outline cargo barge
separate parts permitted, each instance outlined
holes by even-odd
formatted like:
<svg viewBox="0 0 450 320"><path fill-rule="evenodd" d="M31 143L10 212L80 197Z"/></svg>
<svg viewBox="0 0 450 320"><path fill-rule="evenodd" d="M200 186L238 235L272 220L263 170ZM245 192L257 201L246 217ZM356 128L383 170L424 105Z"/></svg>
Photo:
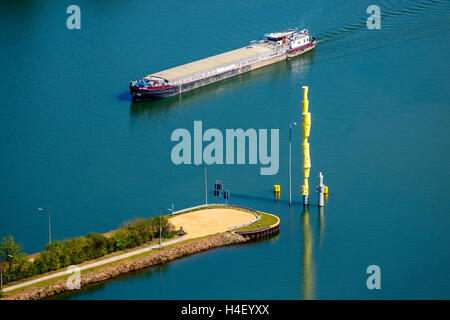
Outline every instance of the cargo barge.
<svg viewBox="0 0 450 320"><path fill-rule="evenodd" d="M307 29L299 31L296 29L291 29L286 31L265 34L265 39L258 41L251 41L250 45L224 53L162 71L151 74L141 79L130 82L130 93L135 101L146 100L159 99L175 95L228 78L259 68L290 58L300 55L315 48L317 42L314 38L310 36Z"/></svg>

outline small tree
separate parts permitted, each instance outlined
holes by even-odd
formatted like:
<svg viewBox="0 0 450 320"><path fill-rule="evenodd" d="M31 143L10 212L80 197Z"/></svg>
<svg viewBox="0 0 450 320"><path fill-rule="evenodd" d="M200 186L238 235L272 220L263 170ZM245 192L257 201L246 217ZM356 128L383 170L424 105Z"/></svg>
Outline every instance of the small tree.
<svg viewBox="0 0 450 320"><path fill-rule="evenodd" d="M90 232L87 237L90 242L89 249L90 253L88 258L92 259L100 257L108 253L108 239L104 236L101 234Z"/></svg>
<svg viewBox="0 0 450 320"><path fill-rule="evenodd" d="M22 245L16 243L11 235L6 236L8 237L3 237L1 242L0 245L0 257L1 261L8 261L9 265L9 269L11 269L11 264L12 258L20 252L22 248Z"/></svg>
<svg viewBox="0 0 450 320"><path fill-rule="evenodd" d="M128 242L128 231L125 229L119 229L112 237L112 239L114 243L114 251L122 250L126 248L127 248Z"/></svg>
<svg viewBox="0 0 450 320"><path fill-rule="evenodd" d="M46 248L45 249L41 254L41 256L45 257L49 270L56 270L66 265L65 256L63 251L63 247L61 242L57 240L56 240L51 243L47 244Z"/></svg>
<svg viewBox="0 0 450 320"><path fill-rule="evenodd" d="M70 264L78 264L88 259L89 259L89 240L85 237L76 237L78 238L69 239L64 241L64 254L68 257L70 257Z"/></svg>
<svg viewBox="0 0 450 320"><path fill-rule="evenodd" d="M9 272L7 273L7 277L6 281L9 282L19 280L32 275L31 265L32 263L28 260L28 256L24 253L18 253L17 255L13 256L11 263L11 267Z"/></svg>

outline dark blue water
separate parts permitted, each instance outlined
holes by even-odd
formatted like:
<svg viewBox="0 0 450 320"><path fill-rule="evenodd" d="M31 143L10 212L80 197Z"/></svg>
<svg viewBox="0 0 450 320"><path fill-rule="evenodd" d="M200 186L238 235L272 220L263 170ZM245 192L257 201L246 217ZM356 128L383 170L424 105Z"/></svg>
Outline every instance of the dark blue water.
<svg viewBox="0 0 450 320"><path fill-rule="evenodd" d="M58 239L111 230L132 217L157 215L161 206L175 205L175 210L204 202L203 169L194 165L175 166L171 161L171 132L179 127L193 131L193 120L203 120L203 128L254 128L280 129L280 170L275 176L260 176L259 165L215 165L207 167L211 199L214 180L219 178L231 192L233 203L277 214L281 219L281 234L268 240L240 246L213 250L63 296L72 299L395 299L450 298L450 204L448 195L450 68L448 62L450 43L450 2L434 0L398 1L363 1L272 1L182 2L162 1L106 2L78 1L82 15L81 30L67 30L66 23L68 1L21 1L1 4L0 17L1 122L0 131L0 236L11 234L30 253L42 250L48 238L46 216L38 214L37 206L52 209L52 237ZM159 101L133 104L126 93L129 81L147 74L243 46L266 33L295 26L306 27L320 41L314 52L175 97ZM288 130L290 121L301 122L301 86L308 84L312 124L310 140L312 166L310 184L313 192L319 170L323 172L331 193L322 214L317 210L314 191L309 212L304 212L300 204L301 166L301 129L293 128L293 174L294 206L288 209ZM366 29L366 8L373 3L381 7L381 30ZM381 266L381 290L366 289L366 267L373 264ZM281 200L273 199L272 185L281 184Z"/></svg>

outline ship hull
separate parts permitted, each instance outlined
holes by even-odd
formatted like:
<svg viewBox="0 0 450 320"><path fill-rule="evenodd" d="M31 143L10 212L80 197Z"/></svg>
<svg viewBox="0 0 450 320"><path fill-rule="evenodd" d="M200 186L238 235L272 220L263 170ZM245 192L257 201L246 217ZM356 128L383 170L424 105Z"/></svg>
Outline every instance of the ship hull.
<svg viewBox="0 0 450 320"><path fill-rule="evenodd" d="M196 80L181 84L181 89L179 93L183 93L194 89L214 83L241 74L281 61L286 59L286 55L280 55L265 61L263 61L250 65L247 65L214 75L213 75Z"/></svg>
<svg viewBox="0 0 450 320"><path fill-rule="evenodd" d="M204 86L226 79L251 70L251 68L247 67L238 68L207 77L183 83L179 85L175 85L168 88L162 88L140 89L130 88L130 91L135 101L151 100L155 100L164 98L172 96L179 94Z"/></svg>
<svg viewBox="0 0 450 320"><path fill-rule="evenodd" d="M237 67L227 71L176 85L168 85L160 87L150 88L140 88L130 87L130 92L134 101L153 100L160 99L176 95L201 87L241 74L272 64L300 55L315 48L316 42L315 40L309 44L283 54L277 55L269 59L252 64L240 67Z"/></svg>
<svg viewBox="0 0 450 320"><path fill-rule="evenodd" d="M136 88L130 87L130 94L133 96L133 100L137 101L152 100L160 99L176 95L180 92L180 86L171 85L173 86L167 86L147 89L141 88Z"/></svg>
<svg viewBox="0 0 450 320"><path fill-rule="evenodd" d="M314 38L313 41L312 41L306 45L295 49L288 52L287 54L287 58L292 58L298 56L307 52L314 49L317 43L317 42Z"/></svg>

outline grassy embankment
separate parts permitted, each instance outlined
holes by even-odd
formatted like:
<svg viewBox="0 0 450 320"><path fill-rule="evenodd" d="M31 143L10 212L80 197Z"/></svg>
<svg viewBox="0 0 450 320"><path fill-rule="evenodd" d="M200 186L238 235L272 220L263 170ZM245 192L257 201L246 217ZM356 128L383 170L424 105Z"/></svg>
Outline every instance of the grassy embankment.
<svg viewBox="0 0 450 320"><path fill-rule="evenodd" d="M234 231L248 231L262 228L271 226L275 224L279 221L278 217L274 215L262 212L260 212L261 216L260 220L250 225L240 228Z"/></svg>

